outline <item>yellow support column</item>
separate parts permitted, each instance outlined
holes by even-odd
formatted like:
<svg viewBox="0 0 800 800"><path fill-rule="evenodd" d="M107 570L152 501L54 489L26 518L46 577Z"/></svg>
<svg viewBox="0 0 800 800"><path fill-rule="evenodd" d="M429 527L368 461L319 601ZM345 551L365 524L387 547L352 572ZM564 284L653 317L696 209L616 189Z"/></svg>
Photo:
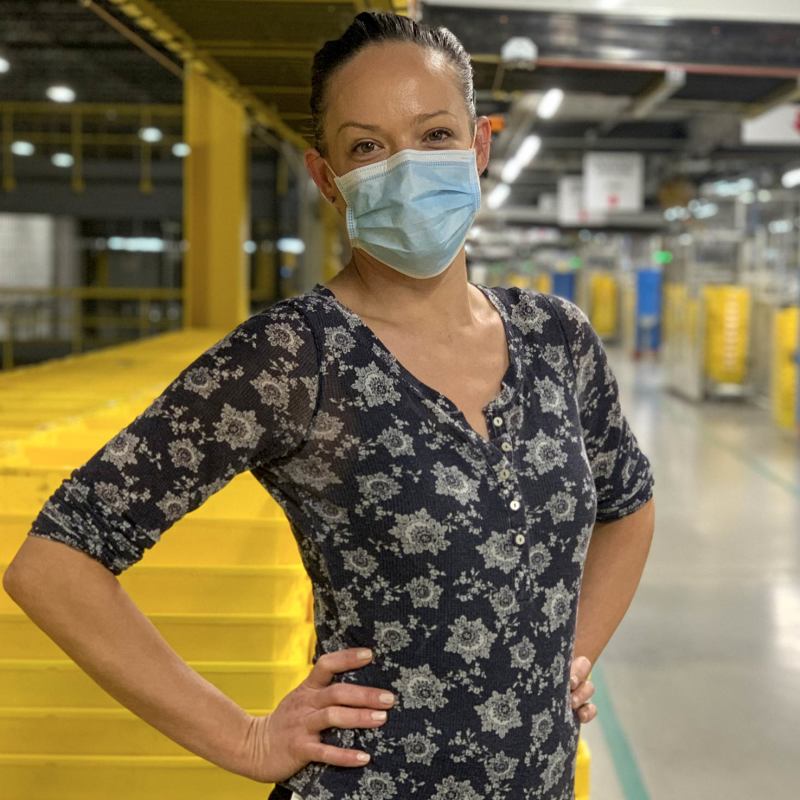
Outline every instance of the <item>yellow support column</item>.
<svg viewBox="0 0 800 800"><path fill-rule="evenodd" d="M248 144L249 120L243 107L190 65L186 66L184 84L184 138L192 150L184 162L184 235L189 247L184 255L184 327L198 326L231 329L249 316L249 287L248 258L243 246L249 238L250 221Z"/></svg>

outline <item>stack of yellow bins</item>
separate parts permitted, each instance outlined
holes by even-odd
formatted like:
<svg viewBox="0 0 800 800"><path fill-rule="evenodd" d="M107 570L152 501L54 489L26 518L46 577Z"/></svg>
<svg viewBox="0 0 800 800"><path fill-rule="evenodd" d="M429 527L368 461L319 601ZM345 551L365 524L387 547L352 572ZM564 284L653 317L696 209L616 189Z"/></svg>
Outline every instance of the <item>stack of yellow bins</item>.
<svg viewBox="0 0 800 800"><path fill-rule="evenodd" d="M706 311L706 350L705 367L707 376L714 382L722 384L744 384L748 377L751 295L748 287L732 285L710 285L704 287L703 293Z"/></svg>
<svg viewBox="0 0 800 800"><path fill-rule="evenodd" d="M191 666L252 714L266 714L307 675L313 648L311 588L286 519L277 504L249 474L243 474L171 528L143 560L119 577L120 583L169 643ZM5 800L41 800L212 797L263 800L272 788L222 769L184 749L127 710L90 679L0 589L0 796ZM140 413L188 363L226 332L196 329L0 374L0 572L18 549L43 503L64 479Z"/></svg>
<svg viewBox="0 0 800 800"><path fill-rule="evenodd" d="M773 340L772 389L772 407L774 420L783 428L790 431L800 431L800 421L797 414L798 384L800 380L800 309L797 305L775 310Z"/></svg>
<svg viewBox="0 0 800 800"><path fill-rule="evenodd" d="M266 714L309 673L314 646L312 589L283 511L249 473L244 473L174 525L140 562L119 576L120 583L181 657L251 714ZM147 797L264 800L273 787L228 772L186 750L131 713L97 685L0 590L0 795L3 800L142 800ZM195 329L0 374L0 573L17 551L44 502L73 468L81 465L141 412L186 365L226 332ZM581 740L576 775L576 800L588 800L589 753Z"/></svg>
<svg viewBox="0 0 800 800"><path fill-rule="evenodd" d="M590 277L590 317L592 325L599 336L604 339L613 337L617 334L618 316L618 282L613 274L601 272L593 272Z"/></svg>

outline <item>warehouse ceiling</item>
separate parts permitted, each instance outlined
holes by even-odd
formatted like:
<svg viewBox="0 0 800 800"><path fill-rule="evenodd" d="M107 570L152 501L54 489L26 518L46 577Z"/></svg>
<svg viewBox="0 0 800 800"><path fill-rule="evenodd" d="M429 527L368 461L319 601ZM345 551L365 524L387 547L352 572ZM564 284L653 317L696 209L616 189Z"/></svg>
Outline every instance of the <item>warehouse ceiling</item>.
<svg viewBox="0 0 800 800"><path fill-rule="evenodd" d="M544 139L540 155L514 182L511 201L516 205L534 204L542 193L553 191L559 175L577 168L586 149L637 150L647 154L650 200L663 179L682 173L697 181L753 169L770 172L797 154L787 148L743 147L739 133L741 121L782 102L800 101L800 25L641 18L504 9L501 1L479 8L419 3L424 23L450 27L473 57L477 113L501 117L507 130L496 135L492 154L500 163L521 134L534 131ZM0 53L12 66L0 79L0 104L45 101L45 87L57 82L71 85L82 103L180 104L182 95L180 72L184 58L198 59L209 66L211 76L236 89L262 123L301 148L307 141L309 129L309 78L312 55L328 39L337 37L359 11L369 7L407 12L408 3L330 0L326 2L255 0L178 0L78 2L71 0L0 0ZM501 63L500 51L510 36L527 36L535 42L539 56L533 69ZM547 123L524 111L552 86L564 89L567 97L557 117ZM120 32L120 23L147 44L148 54ZM18 107L14 126L34 125ZM668 70L679 76L670 84Z"/></svg>

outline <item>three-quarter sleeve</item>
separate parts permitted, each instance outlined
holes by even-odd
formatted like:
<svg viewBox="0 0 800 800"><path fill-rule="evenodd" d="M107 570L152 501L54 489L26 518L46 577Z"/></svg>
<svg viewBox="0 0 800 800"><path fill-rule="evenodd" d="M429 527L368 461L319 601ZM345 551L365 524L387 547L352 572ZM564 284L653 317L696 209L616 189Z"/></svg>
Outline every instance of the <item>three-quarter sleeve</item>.
<svg viewBox="0 0 800 800"><path fill-rule="evenodd" d="M287 298L251 315L185 367L150 405L90 458L63 480L33 520L29 534L60 541L92 556L117 576L142 558L144 551L158 542L162 533L242 472L290 455L303 445L313 420L319 393L319 361L314 336L303 312Z"/></svg>
<svg viewBox="0 0 800 800"><path fill-rule="evenodd" d="M638 441L621 409L617 380L611 369L603 344L586 315L575 303L554 295L546 295L547 299L558 317L566 340L571 360L585 448L594 477L597 494L597 522L609 521L621 518L635 511L653 496L654 481L650 461L640 448Z"/></svg>

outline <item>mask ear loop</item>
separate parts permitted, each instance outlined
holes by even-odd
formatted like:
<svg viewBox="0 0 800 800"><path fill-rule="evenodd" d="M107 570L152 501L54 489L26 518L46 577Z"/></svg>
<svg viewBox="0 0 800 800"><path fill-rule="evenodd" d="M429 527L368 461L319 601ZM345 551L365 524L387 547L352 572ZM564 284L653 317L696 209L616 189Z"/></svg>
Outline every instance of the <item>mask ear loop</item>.
<svg viewBox="0 0 800 800"><path fill-rule="evenodd" d="M326 166L334 176L334 177L338 178L339 177L333 170L330 166L326 159L322 158ZM333 196L328 198L331 203L334 203L336 199L335 195Z"/></svg>

